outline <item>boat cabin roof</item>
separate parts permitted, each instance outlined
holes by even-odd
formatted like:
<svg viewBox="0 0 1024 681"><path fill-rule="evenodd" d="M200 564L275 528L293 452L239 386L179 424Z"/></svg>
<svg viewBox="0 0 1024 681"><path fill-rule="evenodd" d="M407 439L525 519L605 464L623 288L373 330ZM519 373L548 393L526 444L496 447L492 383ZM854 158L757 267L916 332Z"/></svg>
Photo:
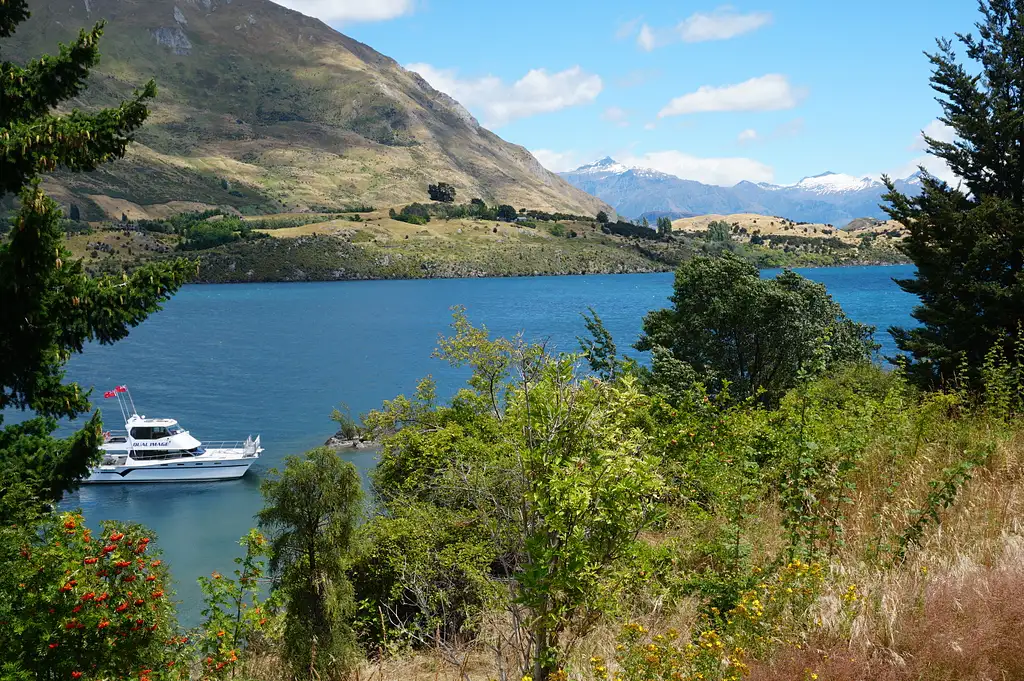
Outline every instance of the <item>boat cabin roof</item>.
<svg viewBox="0 0 1024 681"><path fill-rule="evenodd" d="M169 426L178 424L177 420L165 418L148 418L144 416L140 416L136 414L131 417L128 422L128 425L137 426Z"/></svg>

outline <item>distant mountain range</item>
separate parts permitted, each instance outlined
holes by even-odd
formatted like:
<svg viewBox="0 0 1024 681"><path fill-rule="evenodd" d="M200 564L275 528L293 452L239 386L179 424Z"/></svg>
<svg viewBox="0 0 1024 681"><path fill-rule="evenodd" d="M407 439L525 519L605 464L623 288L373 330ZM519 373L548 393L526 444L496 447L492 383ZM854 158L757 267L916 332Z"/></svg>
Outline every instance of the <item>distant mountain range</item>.
<svg viewBox="0 0 1024 681"><path fill-rule="evenodd" d="M647 168L627 166L608 157L560 174L569 183L607 202L620 214L633 218L646 217L650 220L662 215L677 218L709 214L755 213L782 217L802 222L831 224L840 227L857 218L867 217L881 219L888 217L879 206L886 189L879 179L828 172L805 178L793 185L778 185L745 181L729 187L704 184ZM917 194L921 178L916 174L896 182L897 189L908 194Z"/></svg>

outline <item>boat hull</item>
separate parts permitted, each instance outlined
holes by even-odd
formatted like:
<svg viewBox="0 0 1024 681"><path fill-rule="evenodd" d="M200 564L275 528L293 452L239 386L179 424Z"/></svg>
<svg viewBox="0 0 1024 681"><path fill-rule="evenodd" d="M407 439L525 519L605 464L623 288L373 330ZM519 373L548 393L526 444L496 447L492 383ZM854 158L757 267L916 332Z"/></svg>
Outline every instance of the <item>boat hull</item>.
<svg viewBox="0 0 1024 681"><path fill-rule="evenodd" d="M143 465L102 466L94 468L89 476L81 481L86 484L111 484L177 482L201 482L237 479L243 477L254 462L254 459L198 462L173 462Z"/></svg>

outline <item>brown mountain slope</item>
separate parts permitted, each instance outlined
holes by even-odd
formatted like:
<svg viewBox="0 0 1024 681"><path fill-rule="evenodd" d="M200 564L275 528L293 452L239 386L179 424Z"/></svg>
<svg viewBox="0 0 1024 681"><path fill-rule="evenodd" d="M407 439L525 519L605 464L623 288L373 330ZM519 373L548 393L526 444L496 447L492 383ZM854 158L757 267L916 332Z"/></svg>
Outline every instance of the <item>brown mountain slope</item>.
<svg viewBox="0 0 1024 681"><path fill-rule="evenodd" d="M88 175L61 175L48 181L48 188L63 202L80 201L85 214L96 216L126 207L157 213L171 200L233 206L249 212L337 205L356 202L387 205L426 200L426 184L444 180L456 185L460 201L473 197L525 207L590 214L611 209L599 200L575 188L544 168L525 150L480 127L463 107L393 60L311 18L264 0L38 0L29 3L33 15L4 46L4 58L22 61L54 50L57 42L70 40L80 28L102 19L108 21L101 47L102 58L80 107L109 104L153 76L160 90L152 115L127 158Z"/></svg>

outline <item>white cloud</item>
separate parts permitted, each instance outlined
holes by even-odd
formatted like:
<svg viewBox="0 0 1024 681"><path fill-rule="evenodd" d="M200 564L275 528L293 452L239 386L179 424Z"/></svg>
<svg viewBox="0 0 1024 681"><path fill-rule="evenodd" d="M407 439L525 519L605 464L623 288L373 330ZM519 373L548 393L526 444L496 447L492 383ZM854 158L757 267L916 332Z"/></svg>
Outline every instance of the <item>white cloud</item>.
<svg viewBox="0 0 1024 681"><path fill-rule="evenodd" d="M622 163L654 169L686 179L695 180L712 185L731 186L743 180L758 182L772 182L774 177L773 168L758 161L744 157L710 158L697 157L675 150L666 150L646 153L640 156L629 156L619 159Z"/></svg>
<svg viewBox="0 0 1024 681"><path fill-rule="evenodd" d="M652 29L647 24L643 24L637 37L637 44L646 51L652 51L657 45L657 40Z"/></svg>
<svg viewBox="0 0 1024 681"><path fill-rule="evenodd" d="M941 121L936 119L927 124L922 132L917 135L911 149L918 151L924 151L928 149L924 136L926 135L931 138L943 142L951 143L957 136L954 129Z"/></svg>
<svg viewBox="0 0 1024 681"><path fill-rule="evenodd" d="M741 14L731 7L726 6L709 13L696 13L681 22L675 29L684 42L698 42L720 40L725 40L759 29L772 21L772 15L767 12L756 12Z"/></svg>
<svg viewBox="0 0 1024 681"><path fill-rule="evenodd" d="M642 21L642 17L639 16L632 19L622 22L617 29L615 35L615 40L623 40L630 37L636 30L637 25Z"/></svg>
<svg viewBox="0 0 1024 681"><path fill-rule="evenodd" d="M628 127L629 123L628 118L628 112L624 109L613 106L605 109L601 116L602 120L613 123L621 127Z"/></svg>
<svg viewBox="0 0 1024 681"><path fill-rule="evenodd" d="M574 151L559 152L546 149L536 149L529 152L546 168L554 172L561 172L574 169L580 166L581 162L578 154Z"/></svg>
<svg viewBox="0 0 1024 681"><path fill-rule="evenodd" d="M279 4L326 22L361 22L386 20L412 13L415 4L414 0L275 0Z"/></svg>
<svg viewBox="0 0 1024 681"><path fill-rule="evenodd" d="M758 140L758 132L754 129L745 129L738 134L737 141L740 143L749 143Z"/></svg>
<svg viewBox="0 0 1024 681"><path fill-rule="evenodd" d="M657 128L656 123L652 122L650 122L644 125L644 129L649 131L654 130Z"/></svg>
<svg viewBox="0 0 1024 681"><path fill-rule="evenodd" d="M785 76L780 74L769 74L764 76L753 78L739 84L716 87L712 86L702 86L697 91L683 95L674 99L659 112L658 117L662 117L703 112L744 111L768 111L794 108L807 93L802 89L793 87Z"/></svg>
<svg viewBox="0 0 1024 681"><path fill-rule="evenodd" d="M900 179L905 178L918 171L920 165L932 175L954 186L958 183L958 178L949 167L944 159L928 154L921 154L888 173L893 179ZM933 120L920 132L916 136L909 149L913 151L922 152L927 150L927 145L924 139L924 135L945 142L953 142L957 137L954 129L938 120Z"/></svg>
<svg viewBox="0 0 1024 681"><path fill-rule="evenodd" d="M690 43L726 40L754 31L772 22L772 13L765 12L740 13L730 6L723 6L711 12L696 12L673 27L659 28L643 24L637 37L637 44L641 49L648 51L679 41Z"/></svg>
<svg viewBox="0 0 1024 681"><path fill-rule="evenodd" d="M479 112L485 126L499 127L513 120L593 102L604 87L600 76L587 73L577 66L554 73L548 73L546 69L533 69L511 85L492 75L468 79L459 78L455 70L434 68L431 64L416 63L407 65L407 69L417 72L433 87L451 96L472 111Z"/></svg>

